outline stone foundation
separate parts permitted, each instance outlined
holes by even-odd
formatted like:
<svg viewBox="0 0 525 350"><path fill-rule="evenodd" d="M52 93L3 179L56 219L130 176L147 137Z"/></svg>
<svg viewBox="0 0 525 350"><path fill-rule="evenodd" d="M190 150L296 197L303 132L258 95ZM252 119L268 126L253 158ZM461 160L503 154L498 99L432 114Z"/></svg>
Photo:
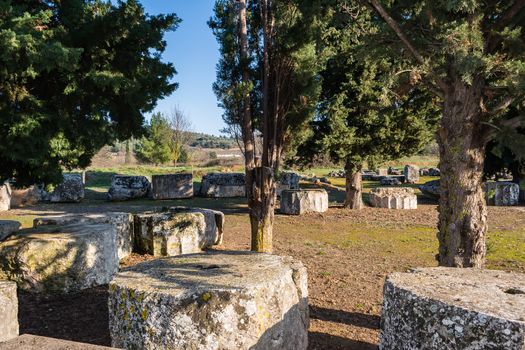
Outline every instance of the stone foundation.
<svg viewBox="0 0 525 350"><path fill-rule="evenodd" d="M303 189L301 190L285 190L281 192L280 209L281 213L291 215L301 215L310 212L318 212L320 213L328 211L328 193L323 189Z"/></svg>
<svg viewBox="0 0 525 350"><path fill-rule="evenodd" d="M301 350L307 348L308 326L307 273L304 266L293 258L247 252L217 252L158 259L137 265L120 272L109 285L109 304L110 332L113 346L131 349L208 349Z"/></svg>
<svg viewBox="0 0 525 350"><path fill-rule="evenodd" d="M241 173L211 173L203 176L200 191L200 195L204 197L221 198L244 197L246 196L246 187L245 174Z"/></svg>
<svg viewBox="0 0 525 350"><path fill-rule="evenodd" d="M116 349L107 347L90 344L76 342L39 336L25 334L4 343L0 343L0 350L43 350L41 349L50 350L105 350Z"/></svg>
<svg viewBox="0 0 525 350"><path fill-rule="evenodd" d="M417 196L412 188L376 188L371 191L369 195L370 200L370 204L374 207L392 209L417 209Z"/></svg>
<svg viewBox="0 0 525 350"><path fill-rule="evenodd" d="M76 203L81 202L84 198L85 193L84 190L84 185L81 174L64 174L62 183L57 186L49 195L49 201L55 203Z"/></svg>
<svg viewBox="0 0 525 350"><path fill-rule="evenodd" d="M7 281L0 281L0 317L1 321L0 326L0 349L1 347L1 343L17 337L19 332L18 315L18 308L17 287L15 282Z"/></svg>
<svg viewBox="0 0 525 350"><path fill-rule="evenodd" d="M520 188L519 184L514 183L510 182L488 182L484 184L486 200L488 205L501 206L513 206L518 205L519 202Z"/></svg>
<svg viewBox="0 0 525 350"><path fill-rule="evenodd" d="M143 198L148 197L151 193L151 184L148 179L144 176L134 176L114 175L112 179L112 183L107 195L109 201L122 201Z"/></svg>
<svg viewBox="0 0 525 350"><path fill-rule="evenodd" d="M458 268L417 268L411 273L394 273L387 278L384 287L384 302L381 320L381 334L380 349L389 350L416 349L435 350L448 349L468 349L473 350L492 349L523 350L525 346L525 275L500 271Z"/></svg>
<svg viewBox="0 0 525 350"><path fill-rule="evenodd" d="M16 281L19 288L30 291L41 292L65 292L76 291L100 285L107 284L118 270L119 263L116 244L116 230L114 226L107 224L84 223L75 225L57 226L49 225L20 231L0 244L0 279L6 279Z"/></svg>
<svg viewBox="0 0 525 350"><path fill-rule="evenodd" d="M21 223L17 221L11 220L0 220L0 242L6 239L6 238L19 230L21 226Z"/></svg>
<svg viewBox="0 0 525 350"><path fill-rule="evenodd" d="M154 200L177 199L193 198L193 175L190 173L179 173L181 174L158 175L152 175L152 195Z"/></svg>

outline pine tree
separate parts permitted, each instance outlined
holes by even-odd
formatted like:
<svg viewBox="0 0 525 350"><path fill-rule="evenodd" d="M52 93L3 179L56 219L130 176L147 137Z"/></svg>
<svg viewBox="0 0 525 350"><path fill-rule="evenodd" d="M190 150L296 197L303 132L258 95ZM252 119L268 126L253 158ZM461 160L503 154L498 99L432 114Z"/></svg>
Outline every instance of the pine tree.
<svg viewBox="0 0 525 350"><path fill-rule="evenodd" d="M152 115L151 120L147 128L148 133L140 141L137 145L136 154L143 161L155 164L156 165L165 164L174 161L175 156L179 157L174 151L175 147L173 139L173 131L167 118L160 113L156 113Z"/></svg>

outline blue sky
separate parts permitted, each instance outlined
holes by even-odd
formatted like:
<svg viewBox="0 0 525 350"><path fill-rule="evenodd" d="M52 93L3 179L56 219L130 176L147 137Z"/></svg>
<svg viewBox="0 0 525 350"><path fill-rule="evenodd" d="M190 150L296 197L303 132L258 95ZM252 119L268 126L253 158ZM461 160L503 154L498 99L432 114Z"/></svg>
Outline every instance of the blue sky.
<svg viewBox="0 0 525 350"><path fill-rule="evenodd" d="M219 130L225 126L221 117L222 111L217 105L217 100L212 90L212 84L215 80L215 67L219 58L218 45L207 23L212 14L214 0L142 0L141 2L148 13L153 14L174 12L183 20L177 31L168 33L165 38L167 42L167 49L163 56L164 60L173 63L178 73L174 79L179 83L179 88L169 97L159 102L156 111L169 112L176 104L184 111L192 123L194 131L220 135Z"/></svg>

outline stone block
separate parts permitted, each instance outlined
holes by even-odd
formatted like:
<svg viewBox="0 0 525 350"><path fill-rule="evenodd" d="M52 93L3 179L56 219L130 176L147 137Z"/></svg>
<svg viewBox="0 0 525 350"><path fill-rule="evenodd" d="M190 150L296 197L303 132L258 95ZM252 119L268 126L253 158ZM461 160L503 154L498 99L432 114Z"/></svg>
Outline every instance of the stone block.
<svg viewBox="0 0 525 350"><path fill-rule="evenodd" d="M427 182L422 185L419 186L420 191L426 196L432 199L439 199L440 195L440 180L434 180Z"/></svg>
<svg viewBox="0 0 525 350"><path fill-rule="evenodd" d="M56 203L77 203L83 200L85 194L84 190L84 186L81 174L64 174L62 183L57 186L49 195L49 201Z"/></svg>
<svg viewBox="0 0 525 350"><path fill-rule="evenodd" d="M47 225L31 229L21 230L0 244L0 278L15 281L20 289L38 292L65 292L76 291L108 283L117 271L119 264L115 239L116 235L116 228L109 224L82 223L73 225L59 226Z"/></svg>
<svg viewBox="0 0 525 350"><path fill-rule="evenodd" d="M280 196L282 191L285 190L295 189L299 189L300 176L297 174L293 172L282 172L279 177L278 181L276 183L276 194L279 198Z"/></svg>
<svg viewBox="0 0 525 350"><path fill-rule="evenodd" d="M291 258L259 253L224 251L158 259L130 267L119 273L109 285L109 306L110 332L113 346L131 349L210 349L299 350L307 348L309 318L308 311L307 273L304 266Z"/></svg>
<svg viewBox="0 0 525 350"><path fill-rule="evenodd" d="M177 199L193 198L193 175L190 173L178 173L180 174L158 175L152 175L152 195L154 200Z"/></svg>
<svg viewBox="0 0 525 350"><path fill-rule="evenodd" d="M414 165L406 165L404 169L405 182L408 183L413 184L418 183L420 179L419 169L420 168Z"/></svg>
<svg viewBox="0 0 525 350"><path fill-rule="evenodd" d="M0 212L10 210L11 206L11 202L12 190L10 185L7 182L2 185L0 185Z"/></svg>
<svg viewBox="0 0 525 350"><path fill-rule="evenodd" d="M376 188L371 191L369 197L371 206L380 208L395 209L417 209L417 197L415 194L414 189L410 188Z"/></svg>
<svg viewBox="0 0 525 350"><path fill-rule="evenodd" d="M477 269L455 268L420 268L408 273L394 273L387 278L384 287L384 301L381 320L380 349L388 350L421 349L429 350L456 349L482 350L487 349L524 350L525 343L525 274Z"/></svg>
<svg viewBox="0 0 525 350"><path fill-rule="evenodd" d="M518 184L510 182L488 182L484 184L486 200L488 205L501 206L513 206L518 205L519 201L520 188Z"/></svg>
<svg viewBox="0 0 525 350"><path fill-rule="evenodd" d="M246 197L246 190L245 173L210 173L203 176L200 191L200 195L206 197L219 198Z"/></svg>
<svg viewBox="0 0 525 350"><path fill-rule="evenodd" d="M203 248L208 248L214 245L218 245L222 244L223 240L224 231L225 225L225 216L223 212L218 211L209 209L190 207L176 206L178 207L172 207L168 210L175 213L203 213L205 220L205 236L202 243L201 242Z"/></svg>
<svg viewBox="0 0 525 350"><path fill-rule="evenodd" d="M148 179L144 176L136 176L114 175L112 179L112 183L107 195L110 201L122 201L142 198L149 197L151 193L151 184Z"/></svg>
<svg viewBox="0 0 525 350"><path fill-rule="evenodd" d="M377 172L378 176L387 176L389 175L388 170L388 168L379 168L378 170L377 168L376 174Z"/></svg>
<svg viewBox="0 0 525 350"><path fill-rule="evenodd" d="M19 333L18 314L18 308L17 287L15 282L0 280L0 317L1 321L0 326L0 344L4 342L17 337Z"/></svg>
<svg viewBox="0 0 525 350"><path fill-rule="evenodd" d="M429 170L429 174L427 175L431 176L436 177L440 176L440 169L436 168L430 168Z"/></svg>
<svg viewBox="0 0 525 350"><path fill-rule="evenodd" d="M33 222L33 227L37 228L37 227L45 225L65 226L72 224L90 223L101 224L111 224L115 229L115 231L110 231L107 233L115 233L114 239L117 250L117 255L119 260L125 258L131 254L133 247L133 240L134 230L133 226L134 222L133 215L129 213L115 212L109 213L87 214L74 214L37 218Z"/></svg>
<svg viewBox="0 0 525 350"><path fill-rule="evenodd" d="M392 186L401 185L402 183L399 179L399 177L397 176L385 176L380 179L380 184L383 186Z"/></svg>
<svg viewBox="0 0 525 350"><path fill-rule="evenodd" d="M25 334L6 342L0 344L0 350L43 350L41 349L50 350L106 350L117 349L108 347L76 342L39 336Z"/></svg>
<svg viewBox="0 0 525 350"><path fill-rule="evenodd" d="M21 226L21 223L17 221L11 220L0 220L0 242L6 239L6 238L19 230Z"/></svg>
<svg viewBox="0 0 525 350"><path fill-rule="evenodd" d="M303 189L299 190L286 190L281 193L280 208L281 213L291 215L301 215L310 212L317 212L321 213L327 211L329 204L327 192L323 189Z"/></svg>
<svg viewBox="0 0 525 350"><path fill-rule="evenodd" d="M185 254L197 253L212 245L206 236L206 222L204 214L197 212L183 212L179 213L170 211L164 212L155 212L139 214L135 215L135 250L140 253L146 253L157 257L166 256L173 256Z"/></svg>

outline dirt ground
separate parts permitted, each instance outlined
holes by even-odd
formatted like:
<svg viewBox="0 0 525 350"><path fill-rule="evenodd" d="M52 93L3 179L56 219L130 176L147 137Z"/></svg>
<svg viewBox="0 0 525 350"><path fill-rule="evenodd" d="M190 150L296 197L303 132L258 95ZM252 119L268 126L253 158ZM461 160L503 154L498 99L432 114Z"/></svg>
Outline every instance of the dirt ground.
<svg viewBox="0 0 525 350"><path fill-rule="evenodd" d="M437 212L436 205L422 205L415 211L401 211L367 208L361 211L353 211L332 207L327 213L306 215L299 217L277 215L274 233L275 254L290 255L302 261L308 269L309 279L310 324L309 349L376 349L378 344L383 282L386 276L393 271L403 271L416 266L436 266L434 256L437 250L436 231ZM109 346L107 299L106 287L97 288L65 296L44 296L20 292L20 333L28 333ZM499 208L489 207L488 267L525 272L525 207ZM249 225L246 209L241 201L224 202L211 200L195 199L182 205L221 208L227 213L224 244L217 249L248 250L250 242ZM135 202L114 205L101 201L77 205L47 206L43 205L3 214L0 218L20 219L27 227L35 216L72 212L142 211L150 208L153 202ZM133 255L123 265L131 265L151 257ZM161 205L170 206L181 202L166 202Z"/></svg>

